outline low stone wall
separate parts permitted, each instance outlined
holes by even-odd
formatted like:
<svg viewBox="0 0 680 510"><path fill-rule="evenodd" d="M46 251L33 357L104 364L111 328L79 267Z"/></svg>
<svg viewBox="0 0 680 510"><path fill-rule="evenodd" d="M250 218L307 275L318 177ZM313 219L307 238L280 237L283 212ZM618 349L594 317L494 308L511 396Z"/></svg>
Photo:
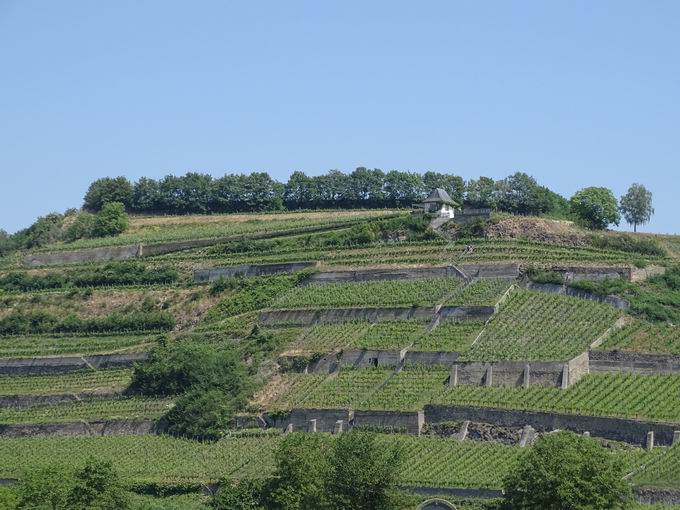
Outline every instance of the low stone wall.
<svg viewBox="0 0 680 510"><path fill-rule="evenodd" d="M456 352L437 352L415 351L408 350L403 358L406 365L426 365L447 367L451 367L456 361L460 354Z"/></svg>
<svg viewBox="0 0 680 510"><path fill-rule="evenodd" d="M0 375L36 375L58 373L63 373L90 368L98 369L131 367L135 362L143 361L148 358L148 353L143 353L111 354L84 356L20 358L0 360Z"/></svg>
<svg viewBox="0 0 680 510"><path fill-rule="evenodd" d="M517 362L505 361L492 363L480 362L456 362L451 369L451 384L501 387L532 386L562 387L565 371L568 371L568 364L556 362Z"/></svg>
<svg viewBox="0 0 680 510"><path fill-rule="evenodd" d="M666 268L662 266L651 265L644 268L636 268L634 266L631 270L631 281L636 282L641 282L653 277L665 274Z"/></svg>
<svg viewBox="0 0 680 510"><path fill-rule="evenodd" d="M24 409L41 405L49 405L67 402L72 402L102 398L112 398L121 394L118 392L106 391L108 392L95 392L48 395L10 395L0 396L0 408L7 408Z"/></svg>
<svg viewBox="0 0 680 510"><path fill-rule="evenodd" d="M340 360L340 367L366 368L375 367L395 367L399 365L404 357L405 349L403 350L353 350L343 351Z"/></svg>
<svg viewBox="0 0 680 510"><path fill-rule="evenodd" d="M637 499L640 503L647 504L658 504L675 505L680 504L680 489L667 489L651 487L635 487L634 492Z"/></svg>
<svg viewBox="0 0 680 510"><path fill-rule="evenodd" d="M564 285L550 284L545 284L532 282L528 282L523 286L529 290L553 294L566 295L580 299L594 301L610 305L621 310L627 310L630 306L629 302L624 299L611 295L607 296L569 287Z"/></svg>
<svg viewBox="0 0 680 510"><path fill-rule="evenodd" d="M460 277L460 275L453 267L447 266L440 267L427 267L411 268L389 269L368 269L333 271L326 271L312 274L301 283L301 285L357 282L368 281L393 280L413 280L420 279L449 277L454 278Z"/></svg>
<svg viewBox="0 0 680 510"><path fill-rule="evenodd" d="M350 308L295 310L271 310L260 313L259 322L264 325L272 325L283 324L305 326L321 323L334 323L358 320L364 320L372 322L377 322L383 320L431 319L435 312L435 307L407 307L401 308L396 307L392 308ZM439 312L443 320L486 320L494 313L494 307L482 306L461 306L459 307L442 307Z"/></svg>
<svg viewBox="0 0 680 510"><path fill-rule="evenodd" d="M425 405L424 410L426 423L432 423L469 420L469 421L489 423L506 427L520 427L529 425L540 432L548 432L553 430L564 429L580 433L587 432L594 436L641 445L646 445L648 432L654 432L654 444L668 446L672 444L674 430L680 430L680 425L674 425L620 418L598 417L534 411L508 410L468 406Z"/></svg>
<svg viewBox="0 0 680 510"><path fill-rule="evenodd" d="M429 496L446 496L464 499L494 499L503 497L503 491L499 489L483 489L463 488L437 487L406 485L402 485L401 488L414 493Z"/></svg>
<svg viewBox="0 0 680 510"><path fill-rule="evenodd" d="M208 282L217 280L220 278L227 278L237 276L243 276L247 277L287 273L291 273L312 267L316 267L318 262L298 262L296 263L264 264L260 265L244 265L227 267L204 269L197 269L193 271L193 278L195 282Z"/></svg>
<svg viewBox="0 0 680 510"><path fill-rule="evenodd" d="M458 266L468 277L475 278L487 278L510 279L517 279L520 275L520 269L518 264L514 263L503 263L499 264L463 264Z"/></svg>
<svg viewBox="0 0 680 510"><path fill-rule="evenodd" d="M14 437L53 436L65 436L69 437L82 436L134 435L148 434L156 431L156 422L149 420L111 420L109 421L87 421L56 423L34 424L0 425L0 436L5 438Z"/></svg>
<svg viewBox="0 0 680 510"><path fill-rule="evenodd" d="M312 420L315 420L314 425L316 432L334 432L336 425L341 420L343 424L343 430L347 428L353 418L353 413L345 409L294 409L287 413L264 413L263 418L268 427L297 432L311 432Z"/></svg>
<svg viewBox="0 0 680 510"><path fill-rule="evenodd" d="M378 411L364 411L356 410L354 413L354 419L352 425L356 427L369 427L375 429L402 430L409 434L420 435L424 422L424 415L422 411L414 412Z"/></svg>
<svg viewBox="0 0 680 510"><path fill-rule="evenodd" d="M627 266L565 266L555 265L549 268L552 271L563 273L567 282L582 280L593 280L598 281L608 279L620 279L631 280L632 273L632 269Z"/></svg>
<svg viewBox="0 0 680 510"><path fill-rule="evenodd" d="M652 354L618 351L591 351L589 354L589 370L592 372L624 372L646 374L676 374L680 373L680 355L674 355Z"/></svg>

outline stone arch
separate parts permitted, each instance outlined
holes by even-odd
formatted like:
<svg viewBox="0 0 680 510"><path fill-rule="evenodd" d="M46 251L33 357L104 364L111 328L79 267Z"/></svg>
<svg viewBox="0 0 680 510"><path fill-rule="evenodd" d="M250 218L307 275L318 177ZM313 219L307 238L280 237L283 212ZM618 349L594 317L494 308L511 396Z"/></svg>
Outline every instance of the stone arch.
<svg viewBox="0 0 680 510"><path fill-rule="evenodd" d="M445 500L438 498L433 498L425 501L418 506L416 510L457 510L455 506L451 503Z"/></svg>

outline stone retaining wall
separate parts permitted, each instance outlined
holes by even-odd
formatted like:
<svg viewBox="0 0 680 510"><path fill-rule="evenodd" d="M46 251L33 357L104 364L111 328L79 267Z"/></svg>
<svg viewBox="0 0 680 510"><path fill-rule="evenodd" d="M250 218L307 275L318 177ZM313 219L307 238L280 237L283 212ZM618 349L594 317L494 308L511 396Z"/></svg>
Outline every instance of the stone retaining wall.
<svg viewBox="0 0 680 510"><path fill-rule="evenodd" d="M148 353L129 353L125 354L108 354L84 356L50 357L18 358L0 359L0 375L36 375L62 373L90 368L102 369L131 367L135 362L143 361L148 358Z"/></svg>
<svg viewBox="0 0 680 510"><path fill-rule="evenodd" d="M580 299L594 301L607 304L622 310L627 310L630 306L629 302L624 299L611 295L607 296L574 288L563 285L538 283L532 282L528 282L523 286L529 290L553 294L566 295Z"/></svg>
<svg viewBox="0 0 680 510"><path fill-rule="evenodd" d="M625 372L645 374L676 374L680 373L680 355L651 354L619 351L590 351L589 369L593 372Z"/></svg>
<svg viewBox="0 0 680 510"><path fill-rule="evenodd" d="M259 316L259 322L264 325L274 325L283 324L305 326L321 323L334 323L358 320L365 320L373 322L384 320L431 319L435 312L435 307L422 307L365 308L310 309L306 310L273 310L261 312ZM484 306L460 306L458 307L442 307L439 312L443 320L486 320L494 314L494 307Z"/></svg>
<svg viewBox="0 0 680 510"><path fill-rule="evenodd" d="M399 365L404 357L405 349L403 350L353 350L343 351L340 360L340 367L365 368L378 367L395 367Z"/></svg>
<svg viewBox="0 0 680 510"><path fill-rule="evenodd" d="M634 492L639 502L646 504L658 504L675 505L680 504L680 490L676 489L667 489L651 487L635 487Z"/></svg>
<svg viewBox="0 0 680 510"><path fill-rule="evenodd" d="M342 423L342 431L346 431L354 427L369 427L377 429L403 430L408 433L419 434L424 424L424 415L422 411L407 412L391 411L367 411L340 409L294 409L286 413L264 413L263 420L267 427L297 432L301 431L311 432L314 427L316 432L325 432L329 433L338 432L339 423ZM243 418L242 424L251 424L254 419L247 420Z"/></svg>
<svg viewBox="0 0 680 510"><path fill-rule="evenodd" d="M258 265L244 265L227 267L204 269L197 269L193 271L193 278L195 282L208 282L217 280L220 278L227 278L237 276L243 276L247 277L287 273L291 273L312 267L316 267L318 262L298 262L296 263L264 264Z"/></svg>
<svg viewBox="0 0 680 510"><path fill-rule="evenodd" d="M676 425L619 418L585 416L545 412L496 409L490 408L467 406L425 405L424 410L426 423L435 423L449 421L464 421L483 422L508 427L521 427L528 424L541 433L559 429L565 429L580 433L587 432L594 436L641 445L646 445L648 431L654 432L654 440L656 445L672 445L674 431L680 430L680 424Z"/></svg>
<svg viewBox="0 0 680 510"><path fill-rule="evenodd" d="M152 433L156 431L156 422L151 420L111 420L109 421L86 421L58 423L32 424L0 425L0 436L5 438L14 437L53 436L65 436L69 437L80 436L136 435Z"/></svg>
<svg viewBox="0 0 680 510"><path fill-rule="evenodd" d="M627 266L565 266L555 265L548 268L552 271L563 273L567 282L583 280L592 280L599 281L607 279L620 279L631 280L632 272L631 267Z"/></svg>

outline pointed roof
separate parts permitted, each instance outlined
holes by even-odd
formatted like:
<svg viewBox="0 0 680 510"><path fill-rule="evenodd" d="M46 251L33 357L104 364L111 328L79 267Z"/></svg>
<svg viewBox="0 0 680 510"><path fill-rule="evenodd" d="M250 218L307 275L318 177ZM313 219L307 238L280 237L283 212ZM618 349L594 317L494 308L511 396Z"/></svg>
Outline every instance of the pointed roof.
<svg viewBox="0 0 680 510"><path fill-rule="evenodd" d="M424 203L442 203L456 206L458 205L449 195L444 189L440 188L435 188L430 194L424 201Z"/></svg>

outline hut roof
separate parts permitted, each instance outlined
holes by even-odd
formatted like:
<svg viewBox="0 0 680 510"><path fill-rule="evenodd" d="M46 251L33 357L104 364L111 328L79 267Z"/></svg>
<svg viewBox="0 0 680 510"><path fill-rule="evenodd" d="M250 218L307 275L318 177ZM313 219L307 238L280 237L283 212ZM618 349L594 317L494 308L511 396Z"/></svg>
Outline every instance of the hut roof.
<svg viewBox="0 0 680 510"><path fill-rule="evenodd" d="M430 194L424 201L424 203L442 203L456 206L458 205L449 195L444 189L440 188L435 188Z"/></svg>

